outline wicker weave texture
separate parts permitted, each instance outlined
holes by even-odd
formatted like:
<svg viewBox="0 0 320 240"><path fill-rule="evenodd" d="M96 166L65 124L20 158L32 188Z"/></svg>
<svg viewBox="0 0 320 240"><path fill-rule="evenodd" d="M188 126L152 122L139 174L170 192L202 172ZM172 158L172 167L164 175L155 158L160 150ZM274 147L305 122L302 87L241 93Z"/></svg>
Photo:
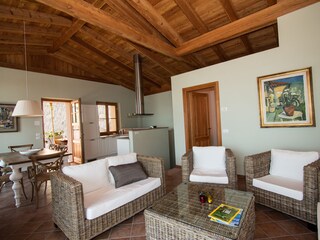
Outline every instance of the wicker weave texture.
<svg viewBox="0 0 320 240"><path fill-rule="evenodd" d="M223 184L225 187L235 189L237 188L237 184L236 163L236 159L231 149L226 149L226 170L229 181L229 183L227 184ZM185 182L189 182L189 177L193 169L193 154L192 150L189 150L188 152L183 155L181 159L182 169L182 181ZM221 186L222 184L216 184L218 186ZM212 184L212 185L216 185L214 184Z"/></svg>
<svg viewBox="0 0 320 240"><path fill-rule="evenodd" d="M64 233L70 240L90 239L98 235L114 226L138 213L150 205L156 200L163 196L165 192L165 180L163 160L159 158L137 155L138 159L142 164L147 173L151 177L160 177L162 183L160 187L144 195L137 199L99 217L92 220L85 219L85 213L82 187L81 183L69 177L62 173L56 173L51 176L52 187L52 197L53 221Z"/></svg>
<svg viewBox="0 0 320 240"><path fill-rule="evenodd" d="M246 190L254 193L256 200L256 202L272 208L315 225L317 222L317 203L319 200L319 179L320 159L304 167L303 200L299 201L282 195L257 188L252 185L253 178L258 178L269 174L271 157L271 151L261 153L245 157L246 185Z"/></svg>
<svg viewBox="0 0 320 240"><path fill-rule="evenodd" d="M253 195L250 195L243 192L230 190L226 191L222 188L218 189L208 185L196 184L190 183L187 188L181 185L176 189L169 193L144 211L146 228L146 235L147 239L157 239L176 240L195 239L199 240L212 239L241 239L245 240L254 238L255 222L254 199ZM198 195L198 191L203 190L209 191L214 192L213 196L215 203L212 205L217 206L228 199L236 205L241 204L244 210L239 227L233 227L222 224L211 222L207 215L213 209L209 206L199 204Z"/></svg>

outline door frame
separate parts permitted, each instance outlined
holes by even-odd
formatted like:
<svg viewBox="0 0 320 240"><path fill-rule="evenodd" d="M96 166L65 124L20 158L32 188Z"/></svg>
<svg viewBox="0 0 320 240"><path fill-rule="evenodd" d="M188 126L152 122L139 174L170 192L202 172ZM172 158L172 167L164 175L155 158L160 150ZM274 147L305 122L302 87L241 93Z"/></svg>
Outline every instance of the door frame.
<svg viewBox="0 0 320 240"><path fill-rule="evenodd" d="M191 140L192 138L190 130L191 130L190 111L190 101L189 97L191 92L196 92L200 90L205 90L212 89L214 92L215 98L214 102L215 106L216 114L215 113L216 119L216 123L217 140L218 146L222 145L221 125L220 110L220 101L219 86L219 82L213 82L200 85L199 85L186 88L183 88L183 101L184 117L185 135L185 139L186 151L187 151L192 148L191 144ZM209 102L209 105L213 104L211 103Z"/></svg>

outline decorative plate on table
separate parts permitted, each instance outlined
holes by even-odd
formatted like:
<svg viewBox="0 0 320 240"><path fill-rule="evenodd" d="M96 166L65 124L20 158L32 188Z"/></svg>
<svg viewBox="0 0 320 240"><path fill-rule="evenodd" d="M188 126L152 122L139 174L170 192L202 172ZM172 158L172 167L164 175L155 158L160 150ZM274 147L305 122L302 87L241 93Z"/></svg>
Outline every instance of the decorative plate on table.
<svg viewBox="0 0 320 240"><path fill-rule="evenodd" d="M24 155L29 156L36 153L40 151L42 149L31 149L24 151L20 151L20 154Z"/></svg>

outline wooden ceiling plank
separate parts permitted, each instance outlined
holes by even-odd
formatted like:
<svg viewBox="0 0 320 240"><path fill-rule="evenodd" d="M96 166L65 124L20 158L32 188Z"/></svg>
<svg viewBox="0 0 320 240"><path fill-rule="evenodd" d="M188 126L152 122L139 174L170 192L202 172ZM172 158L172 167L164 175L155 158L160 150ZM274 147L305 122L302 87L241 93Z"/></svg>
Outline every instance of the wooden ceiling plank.
<svg viewBox="0 0 320 240"><path fill-rule="evenodd" d="M83 21L78 19L76 20L75 20L70 28L65 31L61 37L55 41L54 42L52 48L49 48L48 51L49 53L53 53L59 50L60 47L64 44L77 32L87 23ZM100 9L101 8L105 5L105 3L98 0L94 0L92 4L96 7Z"/></svg>
<svg viewBox="0 0 320 240"><path fill-rule="evenodd" d="M121 15L125 16L125 18L132 22L136 23L139 26L147 33L159 38L166 39L158 32L159 31L155 28L144 18L129 4L125 1L113 0L104 0L113 10L117 12Z"/></svg>
<svg viewBox="0 0 320 240"><path fill-rule="evenodd" d="M235 21L239 19L239 18L235 12L230 2L230 0L219 0L222 6L225 10L226 14L227 12L228 17L231 21ZM245 47L249 53L253 53L253 50L250 43L248 39L245 35L244 35L240 37L240 39Z"/></svg>
<svg viewBox="0 0 320 240"><path fill-rule="evenodd" d="M73 39L72 40L78 44L82 45L82 46L96 54L111 63L125 70L131 74L134 75L134 70L133 68L128 66L109 56L93 46L90 45L81 39L79 38L73 37ZM162 86L158 83L150 79L145 76L142 76L148 81L152 84L159 88Z"/></svg>
<svg viewBox="0 0 320 240"><path fill-rule="evenodd" d="M74 0L54 0L56 1L48 0L37 0L35 1L40 2L55 9L59 10L79 19L87 22L93 25L101 28L107 31L109 31L124 38L128 39L138 44L140 44L165 55L176 58L175 49L171 46L155 37L144 34L120 21L115 19L102 10L98 9L84 1Z"/></svg>
<svg viewBox="0 0 320 240"><path fill-rule="evenodd" d="M122 81L121 73L120 72L116 72L105 65L98 64L94 61L83 56L80 56L78 52L70 47L68 46L64 46L61 48L63 53L66 53L71 57L75 59L75 63L82 67L81 68L86 69L89 64L91 70L95 72L99 72L101 74L100 77L104 76L105 79L108 75L106 73L107 71L110 75L114 75L113 80L113 84L121 85L128 88L133 89L133 85L130 85L126 82ZM82 68L85 66L86 66L86 68ZM57 51L55 54L58 53Z"/></svg>
<svg viewBox="0 0 320 240"><path fill-rule="evenodd" d="M170 66L164 63L162 59L154 53L147 49L139 45L132 43L133 47L141 54L148 58L149 59L153 62L160 66L164 69L169 73L172 75L176 75L178 73L177 70Z"/></svg>
<svg viewBox="0 0 320 240"><path fill-rule="evenodd" d="M188 1L182 0L175 0L176 4L178 5L185 15L193 25L194 26L196 27L200 34L201 33L205 33L209 30L206 25L202 20L194 9L195 8L192 8Z"/></svg>
<svg viewBox="0 0 320 240"><path fill-rule="evenodd" d="M61 52L57 52L53 54L51 54L51 55L56 58L57 58L62 61L66 62L78 68L80 67L82 70L92 74L100 78L104 79L104 83L114 84L119 85L121 85L118 80L111 78L105 73L97 70L90 67L86 64L82 62L79 63L75 58L71 57L68 55L64 54Z"/></svg>
<svg viewBox="0 0 320 240"><path fill-rule="evenodd" d="M128 0L130 1L126 1L149 22L157 29L175 46L180 46L183 41L181 37L172 27L166 20L164 17L162 17L150 3L149 1L145 0Z"/></svg>
<svg viewBox="0 0 320 240"><path fill-rule="evenodd" d="M290 1L280 1L273 5L260 11L237 20L219 28L211 31L193 39L183 43L180 47L177 48L176 52L178 56L181 56L192 53L210 46L235 38L239 36L264 27L272 25L276 21L278 17L307 6L318 2L318 0L292 0Z"/></svg>
<svg viewBox="0 0 320 240"><path fill-rule="evenodd" d="M7 55L16 54L24 54L24 46L8 45L2 44L0 47L0 54L9 54ZM47 53L46 47L28 46L27 49L27 56L29 53L34 54L40 54L42 55Z"/></svg>
<svg viewBox="0 0 320 240"><path fill-rule="evenodd" d="M31 35L37 35L49 37L60 37L61 35L59 32L44 28L40 27L32 26L27 26L25 30L25 33ZM0 22L0 28L2 32L13 33L23 34L24 29L23 28L23 24L10 23Z"/></svg>
<svg viewBox="0 0 320 240"><path fill-rule="evenodd" d="M228 57L225 54L223 50L219 44L216 45L211 47L216 54L220 60L221 62L226 61L227 61Z"/></svg>
<svg viewBox="0 0 320 240"><path fill-rule="evenodd" d="M23 9L4 6L1 5L0 10L0 18L4 18L16 20L20 20L30 22L34 22L44 24L49 24L61 26L65 27L69 27L72 25L72 21L64 17L59 16L52 14L43 13L36 11L27 10Z"/></svg>
<svg viewBox="0 0 320 240"><path fill-rule="evenodd" d="M80 29L79 32L92 39L98 43L103 45L109 49L109 50L113 51L118 55L122 57L132 64L133 60L133 55L128 52L117 46L112 42L103 37L99 34L88 27L83 27L83 29ZM155 79L158 83L169 82L162 78L164 77L159 75L155 72L148 66L144 65L146 66L143 66L144 72L150 76L148 77Z"/></svg>
<svg viewBox="0 0 320 240"><path fill-rule="evenodd" d="M0 43L2 44L19 45L24 45L24 40L17 37L16 37L0 36ZM48 46L46 47L52 46L52 41L45 39L47 40L32 39L28 39L27 42L27 46Z"/></svg>

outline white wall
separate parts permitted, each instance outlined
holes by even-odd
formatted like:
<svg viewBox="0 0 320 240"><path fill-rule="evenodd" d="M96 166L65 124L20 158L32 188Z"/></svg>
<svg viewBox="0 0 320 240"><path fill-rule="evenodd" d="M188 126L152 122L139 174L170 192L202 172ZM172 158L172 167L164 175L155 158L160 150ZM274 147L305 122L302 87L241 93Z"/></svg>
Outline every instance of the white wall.
<svg viewBox="0 0 320 240"><path fill-rule="evenodd" d="M41 98L55 98L76 99L81 98L82 104L94 104L98 101L119 102L121 125L123 127L137 127L137 119L127 117L128 113L134 112L134 102L135 96L134 92L120 86L113 85L94 82L70 78L32 72L28 72L28 79L29 99L33 99L40 102ZM41 118L20 118L19 132L0 133L0 152L4 152L8 151L7 145L15 145L29 143L33 143L37 147L43 147L43 139L35 140L35 133L42 133L42 123ZM18 70L0 67L0 103L14 104L19 100L26 98L26 90L25 71ZM34 120L40 121L40 126L34 126Z"/></svg>
<svg viewBox="0 0 320 240"><path fill-rule="evenodd" d="M227 107L229 111L221 112L221 119L222 129L229 129L229 133L222 136L223 145L232 149L237 157L237 168L239 174L244 174L244 156L268 150L272 148L277 148L297 150L313 150L320 151L320 106L319 102L320 82L319 84L320 72L320 2L308 7L289 14L278 19L279 39L280 47L241 58L208 67L172 77L172 96L175 136L176 163L181 165L181 157L185 151L185 142L182 89L188 87L215 81L219 81L220 91L220 107ZM303 68L312 66L314 102L316 121L318 121L318 127L282 128L260 128L257 82L257 77L287 71Z"/></svg>

